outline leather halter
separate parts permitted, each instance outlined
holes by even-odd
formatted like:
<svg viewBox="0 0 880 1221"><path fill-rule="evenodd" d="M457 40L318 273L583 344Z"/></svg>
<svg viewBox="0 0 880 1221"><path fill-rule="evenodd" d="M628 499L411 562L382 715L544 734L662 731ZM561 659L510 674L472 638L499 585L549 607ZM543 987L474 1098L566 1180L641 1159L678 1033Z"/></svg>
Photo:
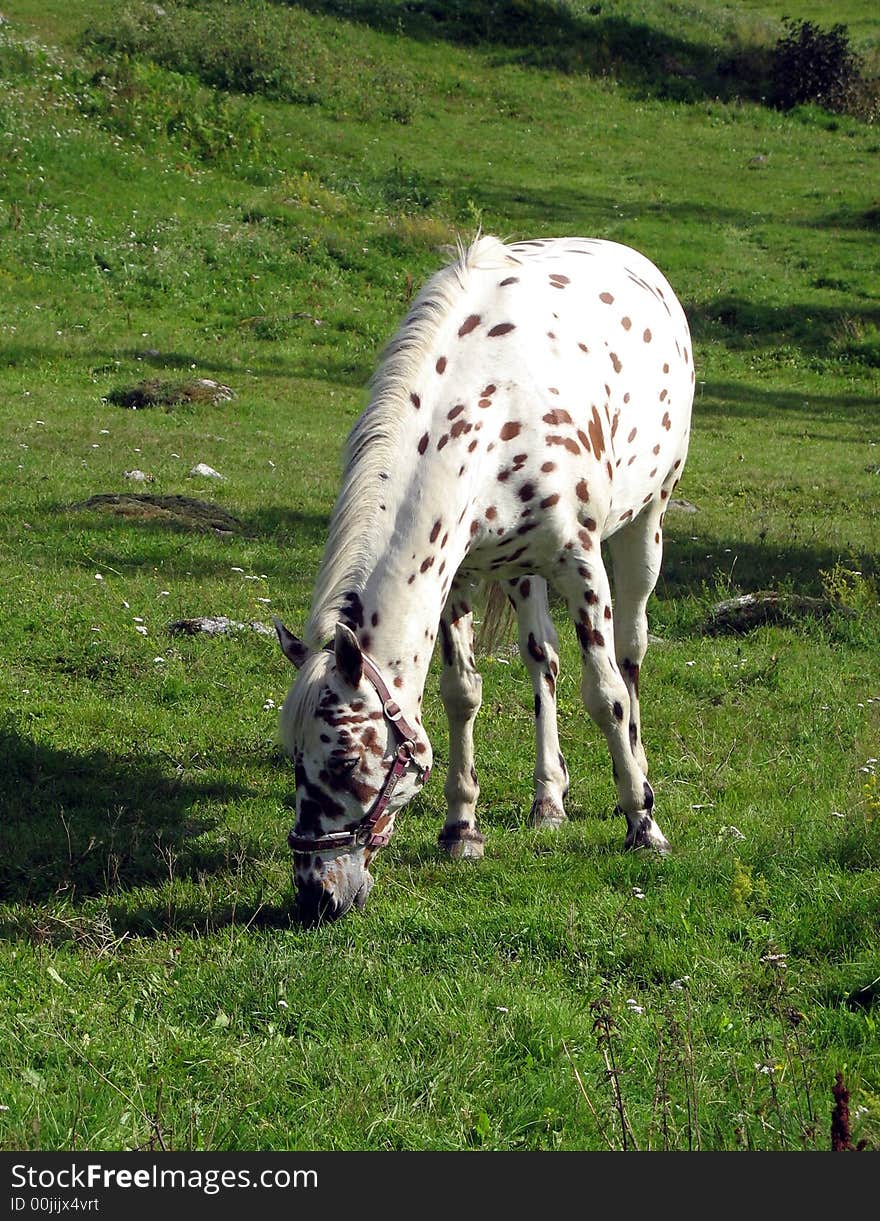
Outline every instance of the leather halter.
<svg viewBox="0 0 880 1221"><path fill-rule="evenodd" d="M379 668L369 655L362 652L363 672L375 690L382 704L383 714L399 740L393 763L373 804L356 826L350 831L331 832L318 837L306 837L296 834L295 828L289 833L288 844L295 854L310 854L330 849L349 848L359 845L372 849L384 847L391 839L391 832L385 829L391 819L385 812L399 781L411 762L419 770L421 784L427 783L431 768L420 765L415 756L419 734L405 717L400 707L393 698ZM333 652L333 645L328 645L326 651Z"/></svg>

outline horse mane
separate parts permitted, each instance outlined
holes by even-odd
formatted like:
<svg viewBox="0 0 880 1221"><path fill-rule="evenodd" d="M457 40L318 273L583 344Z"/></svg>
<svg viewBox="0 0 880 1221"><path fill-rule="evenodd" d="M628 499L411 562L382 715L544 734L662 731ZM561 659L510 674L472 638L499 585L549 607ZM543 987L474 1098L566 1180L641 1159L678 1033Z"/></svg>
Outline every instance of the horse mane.
<svg viewBox="0 0 880 1221"><path fill-rule="evenodd" d="M305 631L305 644L317 650L332 636L337 622L346 615L348 594L361 592L394 527L389 522L384 535L379 525L383 517L378 505L389 492L384 480L399 461L401 432L411 413L409 395L440 329L466 289L471 271L503 268L519 262L497 238L478 234L468 247L458 240L453 261L434 275L415 298L402 325L386 347L370 383L371 399L350 433L344 450L342 486L331 515L327 543L313 593L310 616Z"/></svg>

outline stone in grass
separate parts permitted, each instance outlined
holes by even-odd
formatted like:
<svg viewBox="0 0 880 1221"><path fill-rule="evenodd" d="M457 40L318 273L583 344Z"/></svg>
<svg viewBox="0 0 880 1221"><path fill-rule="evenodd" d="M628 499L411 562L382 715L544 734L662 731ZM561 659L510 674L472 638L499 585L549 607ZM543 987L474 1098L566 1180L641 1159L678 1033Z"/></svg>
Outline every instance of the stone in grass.
<svg viewBox="0 0 880 1221"><path fill-rule="evenodd" d="M154 407L172 407L184 404L199 403L215 404L233 399L235 395L233 389L211 379L201 378L179 381L154 378L145 380L130 388L118 388L109 392L106 398L109 403L135 410Z"/></svg>
<svg viewBox="0 0 880 1221"><path fill-rule="evenodd" d="M275 637L275 630L267 624L257 621L243 622L232 620L224 616L203 616L176 620L169 623L168 630L173 635L191 635L204 634L212 636L224 635L246 631L252 631L267 637Z"/></svg>
<svg viewBox="0 0 880 1221"><path fill-rule="evenodd" d="M225 477L206 463L199 462L189 472L190 476L194 476L224 480Z"/></svg>
<svg viewBox="0 0 880 1221"><path fill-rule="evenodd" d="M765 590L722 601L712 608L707 625L707 631L711 634L728 632L735 633L744 633L768 624L788 624L799 621L806 617L825 618L835 614L849 615L851 612L828 599Z"/></svg>
<svg viewBox="0 0 880 1221"><path fill-rule="evenodd" d="M243 532L243 523L218 505L182 495L157 495L133 493L96 494L85 501L69 506L74 510L88 509L109 513L134 521L165 525L228 537Z"/></svg>

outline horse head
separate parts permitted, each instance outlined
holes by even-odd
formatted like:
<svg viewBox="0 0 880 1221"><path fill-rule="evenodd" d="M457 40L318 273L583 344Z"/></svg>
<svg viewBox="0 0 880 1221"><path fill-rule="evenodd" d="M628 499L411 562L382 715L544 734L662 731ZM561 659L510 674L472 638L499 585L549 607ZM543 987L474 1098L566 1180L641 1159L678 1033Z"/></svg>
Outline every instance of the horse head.
<svg viewBox="0 0 880 1221"><path fill-rule="evenodd" d="M432 751L423 731L415 729L391 695L377 663L362 650L352 630L339 622L332 644L315 653L276 620L275 625L282 652L299 672L280 711L281 744L294 763L296 788L296 819L288 840L293 852L298 916L306 926L337 919L354 907L363 908L374 882L368 867L376 851L389 842L396 814L419 790L429 776Z"/></svg>

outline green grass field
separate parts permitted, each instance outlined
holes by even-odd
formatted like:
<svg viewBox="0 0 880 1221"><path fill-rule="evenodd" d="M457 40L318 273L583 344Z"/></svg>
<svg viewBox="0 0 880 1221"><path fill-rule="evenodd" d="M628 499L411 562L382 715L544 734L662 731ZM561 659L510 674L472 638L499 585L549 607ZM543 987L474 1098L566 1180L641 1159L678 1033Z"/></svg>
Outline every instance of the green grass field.
<svg viewBox="0 0 880 1221"><path fill-rule="evenodd" d="M848 1086L853 1141L880 1148L880 607L880 470L877 125L808 105L785 113L761 104L761 68L782 27L783 5L631 0L589 4L220 3L71 3L4 0L0 40L0 555L3 560L0 719L0 1149L827 1149L835 1074ZM625 855L606 748L580 705L576 640L561 620L560 729L572 779L568 824L556 835L530 830L532 692L510 642L483 659L484 698L477 743L486 860L456 865L439 854L447 733L434 675L425 694L437 772L375 865L376 886L365 913L308 933L294 924L288 847L294 777L276 746L277 715L291 674L274 641L250 629L220 637L171 635L170 621L205 614L302 628L337 486L340 451L379 355L421 282L445 260L440 247L481 227L504 237L575 234L613 238L641 249L668 275L692 320L698 381L691 452L680 492L697 510L668 514L665 569L649 611L656 642L643 667L643 726L669 859ZM719 600L764 589L822 600L815 614L793 601L777 621L739 632L709 630ZM201 377L232 387L233 401L183 400L130 411L115 400L145 380L167 388ZM850 23L856 49L876 65L879 27L871 5L802 5L809 20ZM182 501L84 504L107 494L210 501L214 517ZM224 478L191 475L204 462Z"/></svg>

